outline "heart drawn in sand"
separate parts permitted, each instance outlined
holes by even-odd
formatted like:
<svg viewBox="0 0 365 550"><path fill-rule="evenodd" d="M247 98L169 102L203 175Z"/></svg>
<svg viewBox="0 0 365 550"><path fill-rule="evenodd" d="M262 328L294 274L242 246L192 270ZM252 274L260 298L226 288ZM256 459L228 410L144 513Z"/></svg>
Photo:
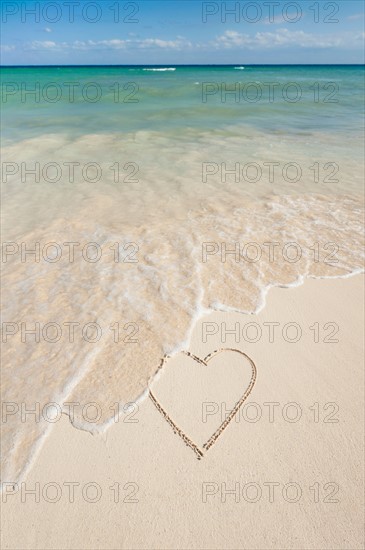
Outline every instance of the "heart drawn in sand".
<svg viewBox="0 0 365 550"><path fill-rule="evenodd" d="M251 358L241 351L233 348L222 348L211 353L202 359L186 351L182 352L184 356L187 356L195 362L194 367L198 364L200 366L207 367L210 361L219 354L226 352L233 352L241 355L245 360L247 366L247 361L251 369L251 376L248 383L239 392L239 396L231 409L222 422L203 445L201 449L178 425L167 412L159 400L153 392L149 389L149 396L158 411L172 428L174 432L183 440L185 444L191 448L199 460L203 457L206 452L211 448L239 411L241 407L251 392L255 383L257 375L256 367ZM158 370L162 368L171 357L165 355ZM170 387L172 394L175 389Z"/></svg>

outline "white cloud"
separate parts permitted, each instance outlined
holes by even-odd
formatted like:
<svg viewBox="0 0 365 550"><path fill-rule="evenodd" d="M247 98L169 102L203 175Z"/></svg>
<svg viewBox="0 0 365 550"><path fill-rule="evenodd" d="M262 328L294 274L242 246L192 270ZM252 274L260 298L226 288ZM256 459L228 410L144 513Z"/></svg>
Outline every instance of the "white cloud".
<svg viewBox="0 0 365 550"><path fill-rule="evenodd" d="M48 33L51 33L52 31L49 27L45 27L47 28L44 28L44 31Z"/></svg>
<svg viewBox="0 0 365 550"><path fill-rule="evenodd" d="M358 13L347 17L348 20L357 20L364 19L365 15L364 13Z"/></svg>
<svg viewBox="0 0 365 550"><path fill-rule="evenodd" d="M154 38L155 39L146 39L138 41L137 42L141 48L155 47L167 49L182 49L185 47L191 47L192 45L191 43L186 41L179 38L176 40L172 40L168 41Z"/></svg>
<svg viewBox="0 0 365 550"><path fill-rule="evenodd" d="M95 40L81 41L76 41L69 43L64 42L60 43L56 43L51 41L33 41L29 46L30 50L83 50L85 51L101 49L110 50L117 50L129 48L143 48L141 49L151 48L170 49L179 50L193 47L192 43L181 37L177 37L177 40L165 40L158 38L134 39L129 38L125 40L121 39L116 39L93 41Z"/></svg>
<svg viewBox="0 0 365 550"><path fill-rule="evenodd" d="M35 50L46 49L46 50L53 49L59 49L59 45L52 41L34 41L30 44L29 49Z"/></svg>
<svg viewBox="0 0 365 550"><path fill-rule="evenodd" d="M15 46L13 45L7 45L3 44L5 45L0 45L0 51L7 52L9 52L15 50Z"/></svg>
<svg viewBox="0 0 365 550"><path fill-rule="evenodd" d="M363 32L358 35L329 35L323 36L307 33L303 31L291 31L284 28L274 32L259 32L254 35L243 34L232 30L228 30L222 35L217 38L214 44L217 49L222 48L230 49L234 48L245 47L249 49L253 49L257 48L268 49L282 47L295 46L303 48L332 48L341 46L346 47L358 45L363 39Z"/></svg>
<svg viewBox="0 0 365 550"><path fill-rule="evenodd" d="M72 43L67 45L68 48L80 50L103 49L116 49L116 50L125 48L129 42L129 40L113 39L109 40L105 40L95 41L91 40L85 41L76 41Z"/></svg>
<svg viewBox="0 0 365 550"><path fill-rule="evenodd" d="M178 35L174 40L166 40L159 38L150 38L140 39L132 37L125 39L114 38L107 40L94 40L66 42L42 41L32 41L26 48L33 50L43 50L56 52L105 50L152 49L173 50L177 51L186 50L210 50L213 46L216 50L225 49L240 49L245 48L249 50L258 49L269 49L295 47L300 48L336 48L341 47L347 49L353 47L361 47L364 43L364 33L350 33L319 35L307 33L303 31L291 31L285 27L274 32L258 32L251 35L232 30L228 30L213 41L204 43L193 43Z"/></svg>

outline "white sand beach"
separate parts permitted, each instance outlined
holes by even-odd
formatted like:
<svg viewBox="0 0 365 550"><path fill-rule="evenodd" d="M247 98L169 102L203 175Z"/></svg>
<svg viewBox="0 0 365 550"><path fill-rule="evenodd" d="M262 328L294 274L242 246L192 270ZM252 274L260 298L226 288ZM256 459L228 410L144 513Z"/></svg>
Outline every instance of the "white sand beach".
<svg viewBox="0 0 365 550"><path fill-rule="evenodd" d="M362 331L364 278L360 275L344 279L309 279L297 288L273 288L268 293L266 306L256 315L216 313L203 318L196 324L188 351L201 359L218 349L233 348L245 353L256 366L257 376L250 393L236 415L201 460L166 421L148 397L140 401L136 409L124 414L102 435L93 435L73 427L66 415L54 424L23 484L5 488L2 509L2 548L7 549L211 549L236 549L355 550L363 548L363 526L361 508L363 501L363 447L364 423L362 397L364 376L362 359L363 347ZM229 411L250 382L250 363L243 355L227 351L217 355L204 365L183 354L166 361L151 386L153 393L170 416L194 443L201 445L220 425L224 407ZM222 329L236 329L237 322L240 335L227 333L223 343ZM262 336L255 343L255 333L262 328ZM268 326L276 329L270 338ZM34 489L35 494L25 492Z"/></svg>

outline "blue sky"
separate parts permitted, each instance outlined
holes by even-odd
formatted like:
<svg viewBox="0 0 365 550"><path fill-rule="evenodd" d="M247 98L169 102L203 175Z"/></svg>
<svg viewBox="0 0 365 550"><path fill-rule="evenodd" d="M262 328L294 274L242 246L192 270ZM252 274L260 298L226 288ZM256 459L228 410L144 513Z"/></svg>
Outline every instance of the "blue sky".
<svg viewBox="0 0 365 550"><path fill-rule="evenodd" d="M189 64L312 63L364 63L364 4L362 0L341 0L336 2L305 0L294 2L274 0L207 2L196 0L141 0L131 1L101 0L92 2L87 0L68 0L10 1L2 0L2 34L1 61L2 65L118 64Z"/></svg>

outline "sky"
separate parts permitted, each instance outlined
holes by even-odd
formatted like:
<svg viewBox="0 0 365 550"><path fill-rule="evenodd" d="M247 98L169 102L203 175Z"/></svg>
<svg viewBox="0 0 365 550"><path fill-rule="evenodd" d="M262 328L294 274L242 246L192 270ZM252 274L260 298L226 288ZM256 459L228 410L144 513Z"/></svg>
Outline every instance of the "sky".
<svg viewBox="0 0 365 550"><path fill-rule="evenodd" d="M364 2L360 0L338 0L332 3L326 0L270 1L260 0L252 1L148 0L125 1L109 0L90 1L86 0L67 0L11 1L1 0L1 65L88 65L139 64L144 65L209 64L299 64L364 63Z"/></svg>

